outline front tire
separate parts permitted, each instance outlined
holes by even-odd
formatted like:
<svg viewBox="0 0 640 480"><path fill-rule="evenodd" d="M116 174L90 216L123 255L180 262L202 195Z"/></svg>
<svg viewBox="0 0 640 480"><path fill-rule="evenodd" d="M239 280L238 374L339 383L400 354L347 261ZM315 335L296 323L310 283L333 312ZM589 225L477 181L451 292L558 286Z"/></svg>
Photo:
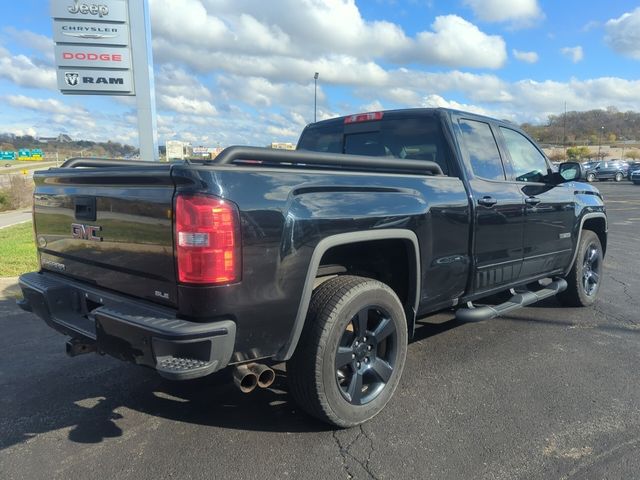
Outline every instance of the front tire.
<svg viewBox="0 0 640 480"><path fill-rule="evenodd" d="M341 427L351 427L367 421L379 413L390 400L399 382L406 358L408 335L406 318L402 304L393 290L385 284L373 279L354 276L339 276L323 283L314 291L303 331L295 352L287 364L287 373L291 394L300 408L320 420Z"/></svg>
<svg viewBox="0 0 640 480"><path fill-rule="evenodd" d="M619 173L616 173L614 178L615 182L619 182L622 181L624 177L622 173L618 172Z"/></svg>
<svg viewBox="0 0 640 480"><path fill-rule="evenodd" d="M587 182L592 183L590 182L594 182L596 178L594 173L588 173L586 177Z"/></svg>
<svg viewBox="0 0 640 480"><path fill-rule="evenodd" d="M566 306L581 307L591 306L595 301L601 285L602 277L602 271L604 255L600 241L595 232L588 230L583 230L578 247L578 251L572 268L566 278L569 287L558 295L558 299Z"/></svg>

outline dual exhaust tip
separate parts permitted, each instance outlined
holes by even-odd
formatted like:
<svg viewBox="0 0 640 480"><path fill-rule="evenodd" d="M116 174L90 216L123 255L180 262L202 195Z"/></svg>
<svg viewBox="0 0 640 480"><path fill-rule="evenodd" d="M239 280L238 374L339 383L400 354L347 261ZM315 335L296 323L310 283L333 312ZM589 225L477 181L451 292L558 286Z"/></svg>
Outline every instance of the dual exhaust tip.
<svg viewBox="0 0 640 480"><path fill-rule="evenodd" d="M256 389L256 387L267 388L271 386L275 380L275 374L274 370L264 364L251 363L237 366L233 368L233 379L236 386L244 393L249 393Z"/></svg>

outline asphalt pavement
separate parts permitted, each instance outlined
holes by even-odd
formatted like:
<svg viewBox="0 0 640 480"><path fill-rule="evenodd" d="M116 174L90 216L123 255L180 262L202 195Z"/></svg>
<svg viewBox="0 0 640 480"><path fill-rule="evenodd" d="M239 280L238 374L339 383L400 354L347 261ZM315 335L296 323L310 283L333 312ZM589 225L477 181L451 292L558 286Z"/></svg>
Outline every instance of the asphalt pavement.
<svg viewBox="0 0 640 480"><path fill-rule="evenodd" d="M6 212L0 212L0 229L17 224L25 222L30 221L32 217L32 213L31 208L22 208L24 209L10 211Z"/></svg>
<svg viewBox="0 0 640 480"><path fill-rule="evenodd" d="M444 314L425 320L410 347L403 378L393 400L380 415L360 428L337 431L313 420L298 410L287 395L285 373L280 370L275 388L243 395L219 377L184 383L165 382L152 371L93 354L70 359L64 355L64 339L32 315L19 311L10 297L0 302L0 479L137 479L191 478L226 479L462 479L628 479L640 477L640 298L638 291L640 216L640 187L626 182L599 184L608 202L610 237L600 298L592 309L561 308L554 298L495 320L463 324Z"/></svg>

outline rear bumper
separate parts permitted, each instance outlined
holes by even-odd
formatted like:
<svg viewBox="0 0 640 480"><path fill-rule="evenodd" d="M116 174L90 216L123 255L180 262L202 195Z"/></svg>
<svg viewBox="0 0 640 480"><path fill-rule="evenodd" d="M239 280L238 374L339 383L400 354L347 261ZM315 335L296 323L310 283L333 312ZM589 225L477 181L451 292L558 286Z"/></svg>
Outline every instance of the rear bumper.
<svg viewBox="0 0 640 480"><path fill-rule="evenodd" d="M236 329L235 323L230 320L221 320L209 323L195 323L176 318L174 311L86 285L52 273L40 273L35 272L22 275L19 280L24 299L18 302L20 307L39 316L52 328L75 339L95 345L97 352L111 355L119 359L154 368L163 376L175 380L185 380L204 376L226 367L234 350Z"/></svg>

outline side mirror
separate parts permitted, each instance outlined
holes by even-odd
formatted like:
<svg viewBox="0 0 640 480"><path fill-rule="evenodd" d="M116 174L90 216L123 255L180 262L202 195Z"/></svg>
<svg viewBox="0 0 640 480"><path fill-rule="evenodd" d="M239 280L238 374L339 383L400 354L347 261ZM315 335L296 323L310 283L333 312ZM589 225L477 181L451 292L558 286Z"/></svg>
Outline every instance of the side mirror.
<svg viewBox="0 0 640 480"><path fill-rule="evenodd" d="M562 178L562 182L567 182L572 181L579 180L583 177L582 164L575 162L566 162L559 165L558 175Z"/></svg>

